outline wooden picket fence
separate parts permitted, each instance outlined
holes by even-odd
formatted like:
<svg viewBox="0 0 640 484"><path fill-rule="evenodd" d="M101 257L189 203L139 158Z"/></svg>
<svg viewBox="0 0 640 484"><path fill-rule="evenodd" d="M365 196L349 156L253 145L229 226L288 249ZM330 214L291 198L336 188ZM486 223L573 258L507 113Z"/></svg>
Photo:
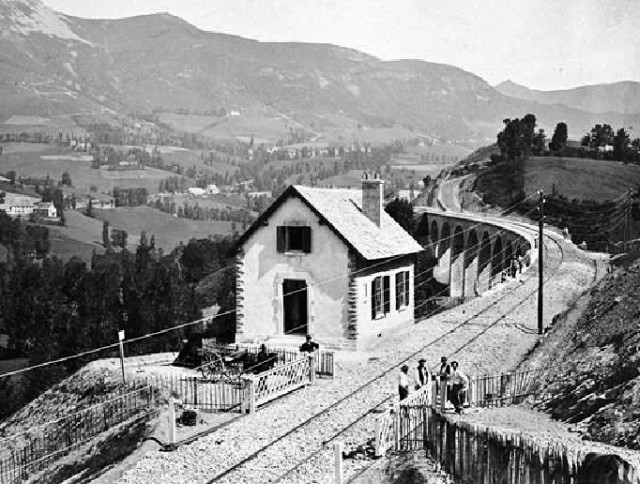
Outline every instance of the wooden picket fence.
<svg viewBox="0 0 640 484"><path fill-rule="evenodd" d="M400 430L398 426L400 422L397 416L403 407L408 405L413 406L420 406L435 405L435 382L432 382L413 392L404 400L400 401L398 395L391 401L387 409L382 411L381 415L377 418L375 427L374 444L375 452L376 456L383 456L390 449L397 450L398 437Z"/></svg>
<svg viewBox="0 0 640 484"><path fill-rule="evenodd" d="M15 484L24 482L32 475L46 468L89 440L121 423L146 417L155 410L156 394L154 388L147 386L140 388L127 386L107 396L106 400L87 408L57 420L33 427L21 433L11 435L0 439L0 482L4 484Z"/></svg>
<svg viewBox="0 0 640 484"><path fill-rule="evenodd" d="M467 398L472 402L474 406L485 407L492 407L509 405L521 403L526 398L530 396L535 395L539 388L539 379L543 374L542 370L528 370L526 371L479 376L470 379Z"/></svg>
<svg viewBox="0 0 640 484"><path fill-rule="evenodd" d="M549 483L566 484L575 483L586 453L565 446L553 445L542 445L521 435L496 431L487 427L454 420L434 408L423 405L404 405L396 415L398 432L398 450L403 451L425 450L428 456L440 463L443 470L450 475L455 483L494 484L545 484ZM626 470L632 475L637 475L636 471L626 462Z"/></svg>

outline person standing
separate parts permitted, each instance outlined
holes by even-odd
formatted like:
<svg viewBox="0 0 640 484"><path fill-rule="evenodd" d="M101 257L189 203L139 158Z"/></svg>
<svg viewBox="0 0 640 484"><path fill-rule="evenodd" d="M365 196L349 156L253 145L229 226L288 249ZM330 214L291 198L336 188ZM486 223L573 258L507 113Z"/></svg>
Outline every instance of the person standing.
<svg viewBox="0 0 640 484"><path fill-rule="evenodd" d="M451 364L452 373L451 376L451 401L454 406L456 413L462 413L469 381L468 377L458 368L458 362L454 360Z"/></svg>
<svg viewBox="0 0 640 484"><path fill-rule="evenodd" d="M401 401L407 398L409 394L409 374L408 376L409 367L406 365L402 365L398 380L398 384L399 398Z"/></svg>
<svg viewBox="0 0 640 484"><path fill-rule="evenodd" d="M430 380L430 376L429 371L425 364L427 360L423 359L420 359L417 367L414 374L414 384L415 390L419 390L421 388L425 385L429 384Z"/></svg>
<svg viewBox="0 0 640 484"><path fill-rule="evenodd" d="M319 349L319 344L313 341L312 340L312 336L310 335L306 335L306 341L300 346L299 351L302 352L312 353Z"/></svg>
<svg viewBox="0 0 640 484"><path fill-rule="evenodd" d="M441 397L442 401L446 402L448 398L448 386L449 378L451 374L451 366L449 365L447 357L443 356L441 359L441 364L439 372L439 382L437 390Z"/></svg>

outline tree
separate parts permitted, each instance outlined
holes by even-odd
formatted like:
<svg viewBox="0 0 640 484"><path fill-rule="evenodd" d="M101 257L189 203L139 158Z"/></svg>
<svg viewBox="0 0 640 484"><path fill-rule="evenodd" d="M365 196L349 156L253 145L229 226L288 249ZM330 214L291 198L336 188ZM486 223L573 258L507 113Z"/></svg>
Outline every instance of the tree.
<svg viewBox="0 0 640 484"><path fill-rule="evenodd" d="M7 172L7 177L9 180L11 185L15 185L16 177L16 172L13 170Z"/></svg>
<svg viewBox="0 0 640 484"><path fill-rule="evenodd" d="M552 139L549 145L549 150L560 153L565 149L568 136L568 129L567 124L563 122L559 122L556 126Z"/></svg>
<svg viewBox="0 0 640 484"><path fill-rule="evenodd" d="M109 237L109 222L105 220L103 223L102 235L103 243L105 249L109 249L111 245Z"/></svg>
<svg viewBox="0 0 640 484"><path fill-rule="evenodd" d="M87 206L86 215L93 218L94 216L93 209L93 205L92 200L90 197Z"/></svg>
<svg viewBox="0 0 640 484"><path fill-rule="evenodd" d="M61 184L67 186L72 186L72 181L70 175L66 170L65 172L63 172L61 180Z"/></svg>
<svg viewBox="0 0 640 484"><path fill-rule="evenodd" d="M392 218L410 234L413 234L413 206L405 199L395 198L392 202L388 203L385 210Z"/></svg>
<svg viewBox="0 0 640 484"><path fill-rule="evenodd" d="M114 246L118 246L124 249L126 248L128 235L126 231L117 229L112 229L112 243Z"/></svg>
<svg viewBox="0 0 640 484"><path fill-rule="evenodd" d="M537 133L534 136L532 142L532 153L536 155L541 155L544 153L546 145L546 137L545 133L543 129L539 129Z"/></svg>
<svg viewBox="0 0 640 484"><path fill-rule="evenodd" d="M614 159L619 160L624 160L626 155L629 150L630 143L630 139L629 135L624 128L620 128L616 133L613 139L613 153Z"/></svg>
<svg viewBox="0 0 640 484"><path fill-rule="evenodd" d="M613 130L609 124L596 124L582 139L582 145L588 147L588 148L597 152L598 150L612 144L614 135Z"/></svg>

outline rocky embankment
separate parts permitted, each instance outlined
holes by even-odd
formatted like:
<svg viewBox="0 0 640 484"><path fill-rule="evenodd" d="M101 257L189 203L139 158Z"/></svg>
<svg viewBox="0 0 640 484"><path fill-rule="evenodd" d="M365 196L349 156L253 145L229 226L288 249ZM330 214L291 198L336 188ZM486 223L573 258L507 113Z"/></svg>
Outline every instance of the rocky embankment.
<svg viewBox="0 0 640 484"><path fill-rule="evenodd" d="M621 269L609 274L594 288L577 301L574 309L558 320L544 342L530 356L524 365L547 368L541 382L540 395L533 407L546 411L555 418L574 424L585 440L590 439L640 450L640 411L637 406L640 401L640 306L638 302L640 283L640 265L636 264L627 269Z"/></svg>

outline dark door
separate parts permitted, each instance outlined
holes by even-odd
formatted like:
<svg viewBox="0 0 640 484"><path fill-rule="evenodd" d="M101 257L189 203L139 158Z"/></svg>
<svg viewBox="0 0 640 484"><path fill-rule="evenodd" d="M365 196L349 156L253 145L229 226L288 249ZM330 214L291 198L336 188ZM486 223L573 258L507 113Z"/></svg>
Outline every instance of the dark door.
<svg viewBox="0 0 640 484"><path fill-rule="evenodd" d="M284 318L284 330L285 334L307 334L307 324L308 320L307 307L308 296L306 283L304 280L284 279L283 284Z"/></svg>

